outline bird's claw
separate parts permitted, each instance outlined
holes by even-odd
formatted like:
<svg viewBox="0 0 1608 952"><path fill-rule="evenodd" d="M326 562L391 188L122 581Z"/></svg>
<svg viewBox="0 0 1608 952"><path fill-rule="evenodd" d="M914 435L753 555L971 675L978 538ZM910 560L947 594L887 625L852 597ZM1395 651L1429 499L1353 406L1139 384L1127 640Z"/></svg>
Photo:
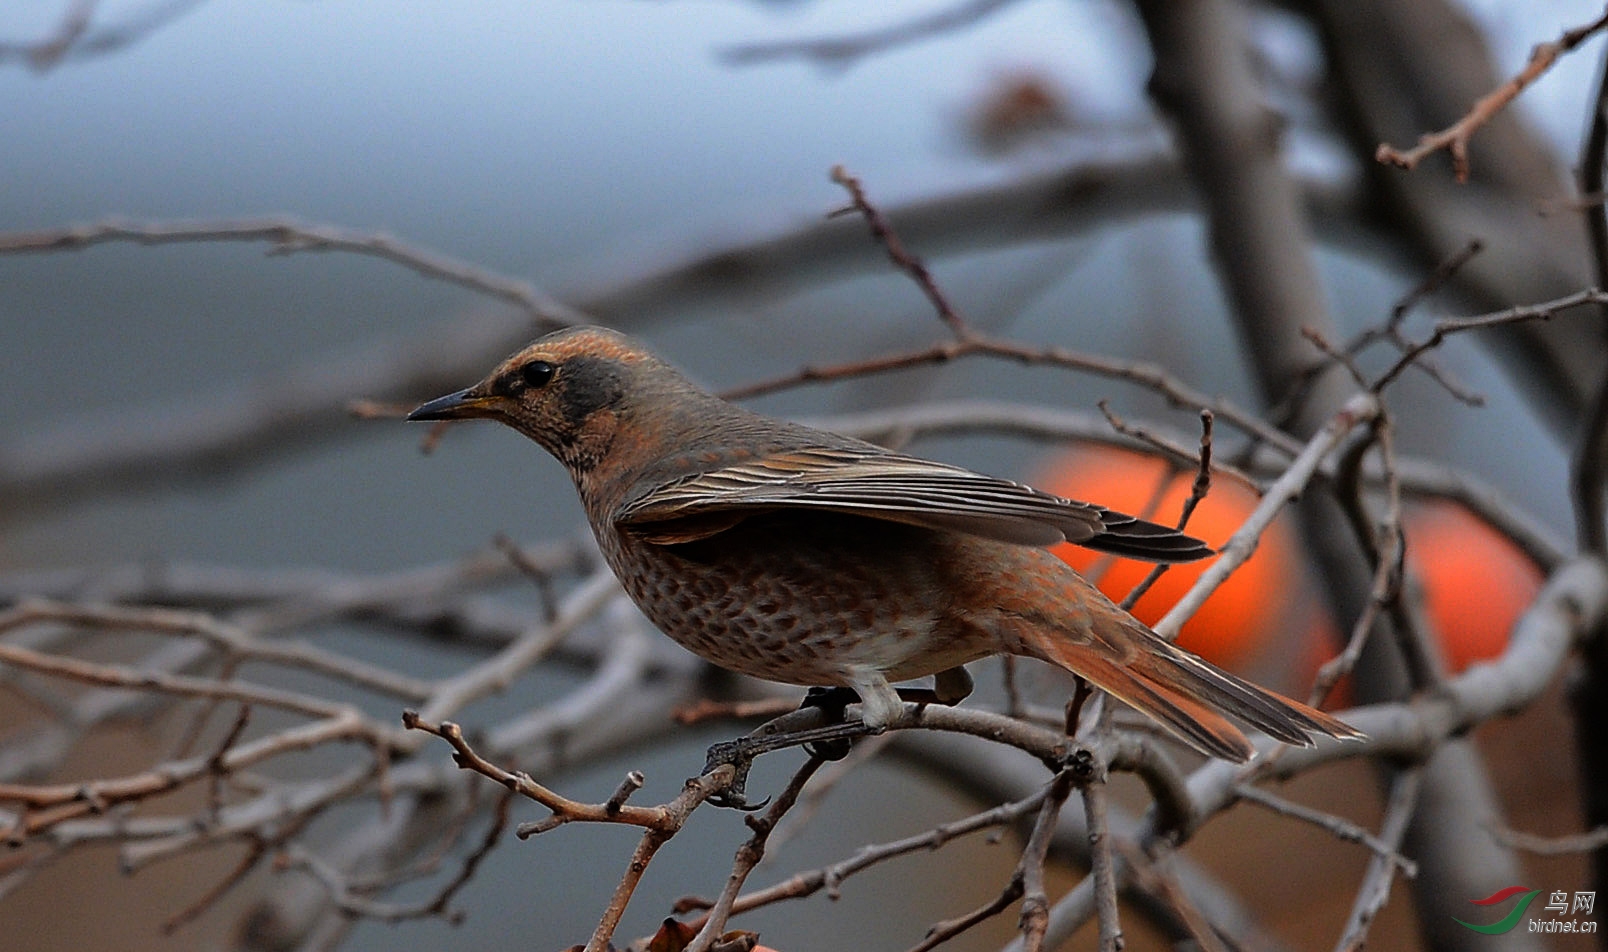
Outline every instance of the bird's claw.
<svg viewBox="0 0 1608 952"><path fill-rule="evenodd" d="M754 756L753 739L746 736L730 741L719 742L708 747L703 773L708 774L721 766L730 765L734 769L733 778L726 788L710 796L707 801L717 806L743 810L761 809L769 799L751 807L746 797L745 787Z"/></svg>
<svg viewBox="0 0 1608 952"><path fill-rule="evenodd" d="M748 801L743 791L739 789L728 788L727 790L715 793L708 797L707 802L718 807L729 808L744 812L755 812L763 809L770 803L771 799L769 796L755 804Z"/></svg>
<svg viewBox="0 0 1608 952"><path fill-rule="evenodd" d="M789 729L785 724L799 722L798 712L783 716L760 726L750 733L730 741L719 742L708 747L704 769L705 775L723 765L734 767L734 777L726 789L708 798L712 804L744 810L755 810L765 807L770 798L753 805L747 801L744 789L753 760L763 753L800 745L812 756L827 761L840 760L850 752L854 740L860 737L882 733L882 729L869 727L859 720L845 720L846 707L860 698L851 688L811 688L799 710L818 709L829 724L801 729ZM914 698L904 697L904 690L931 693L925 689L901 689L901 699L927 703L933 699L925 696Z"/></svg>

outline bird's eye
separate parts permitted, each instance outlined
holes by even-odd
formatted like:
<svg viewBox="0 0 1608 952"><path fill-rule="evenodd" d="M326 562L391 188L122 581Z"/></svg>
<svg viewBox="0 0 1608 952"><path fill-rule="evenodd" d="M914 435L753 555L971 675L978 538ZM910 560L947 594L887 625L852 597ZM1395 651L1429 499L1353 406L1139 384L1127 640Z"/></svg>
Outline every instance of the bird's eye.
<svg viewBox="0 0 1608 952"><path fill-rule="evenodd" d="M537 360L524 365L518 370L520 378L527 387L539 388L545 385L552 379L556 368L548 362Z"/></svg>

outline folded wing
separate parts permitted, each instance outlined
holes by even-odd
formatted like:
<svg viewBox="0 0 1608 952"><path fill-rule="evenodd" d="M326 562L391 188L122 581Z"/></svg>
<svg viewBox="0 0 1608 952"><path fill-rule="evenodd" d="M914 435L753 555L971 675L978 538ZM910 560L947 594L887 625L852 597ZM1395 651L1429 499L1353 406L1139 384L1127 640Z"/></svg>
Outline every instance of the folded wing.
<svg viewBox="0 0 1608 952"><path fill-rule="evenodd" d="M794 508L817 509L970 534L1016 544L1044 546L1066 541L1118 555L1160 562L1192 561L1213 554L1204 543L1170 528L1087 503L1065 499L1010 481L927 460L890 453L868 445L792 450L743 460L656 486L628 501L616 514L615 523L652 533L653 523L684 523L716 514Z"/></svg>

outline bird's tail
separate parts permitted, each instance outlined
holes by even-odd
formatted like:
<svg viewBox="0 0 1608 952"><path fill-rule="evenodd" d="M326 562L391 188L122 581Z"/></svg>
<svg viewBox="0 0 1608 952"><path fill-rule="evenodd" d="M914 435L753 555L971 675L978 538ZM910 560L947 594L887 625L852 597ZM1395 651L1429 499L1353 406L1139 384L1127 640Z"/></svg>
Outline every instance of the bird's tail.
<svg viewBox="0 0 1608 952"><path fill-rule="evenodd" d="M1079 676L1160 723L1188 745L1205 754L1239 762L1247 761L1255 749L1229 716L1290 745L1311 747L1313 733L1344 739L1362 739L1364 735L1338 719L1316 709L1254 685L1162 639L1134 619L1125 615L1102 620L1126 627L1118 638L1080 643L1040 627L1024 633L1030 652Z"/></svg>

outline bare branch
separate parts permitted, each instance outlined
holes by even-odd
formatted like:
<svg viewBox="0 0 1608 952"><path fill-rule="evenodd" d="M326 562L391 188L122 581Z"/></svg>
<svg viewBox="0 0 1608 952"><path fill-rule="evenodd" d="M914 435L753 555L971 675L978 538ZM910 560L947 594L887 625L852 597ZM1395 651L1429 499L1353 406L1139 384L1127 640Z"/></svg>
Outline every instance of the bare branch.
<svg viewBox="0 0 1608 952"><path fill-rule="evenodd" d="M853 209L863 216L870 228L874 240L883 246L893 264L908 275L920 288L957 341L965 341L971 334L970 327L951 302L923 261L908 251L891 224L876 206L870 202L859 179L849 174L843 166L836 166L831 173L832 181L842 186L850 193Z"/></svg>
<svg viewBox="0 0 1608 952"><path fill-rule="evenodd" d="M183 697L238 701L243 703L276 708L317 718L343 721L361 717L352 705L327 701L313 695L239 681L227 681L157 672L141 671L115 664L91 662L38 652L13 645L0 643L0 661L13 667L98 686L143 690ZM0 631L32 623L53 613L47 606L40 615L30 602L0 615ZM389 744L396 739L390 731L376 727L370 733L376 742Z"/></svg>
<svg viewBox="0 0 1608 952"><path fill-rule="evenodd" d="M1193 615L1216 588L1254 552L1259 538L1286 504L1297 497L1318 470L1320 463L1355 427L1369 423L1381 410L1372 395L1358 394L1337 412L1326 426L1311 439L1277 481L1267 491L1255 510L1222 547L1216 560L1200 576L1190 590L1153 628L1162 637L1173 639L1184 622Z"/></svg>
<svg viewBox="0 0 1608 952"><path fill-rule="evenodd" d="M7 839L17 842L72 819L103 812L120 803L145 799L213 775L219 770L238 772L270 758L340 740L362 740L376 746L383 742L379 729L353 710L349 709L300 727L288 729L249 743L236 745L215 762L211 756L165 763L151 770L119 778L108 778L80 783L45 785L0 784L0 801L23 804L24 810L1 819L9 819L2 831ZM259 698L256 702L269 706L268 700Z"/></svg>
<svg viewBox="0 0 1608 952"><path fill-rule="evenodd" d="M1589 304L1608 305L1608 293L1597 289L1587 289L1553 300L1531 305L1519 305L1501 311L1469 317L1444 319L1436 322L1430 335L1423 340L1404 348L1398 360L1368 386L1377 393L1388 386L1408 367L1413 365L1424 353L1439 346L1447 336L1465 331L1497 327L1537 320L1547 320L1560 313Z"/></svg>
<svg viewBox="0 0 1608 952"><path fill-rule="evenodd" d="M781 818L796 802L804 786L825 761L813 754L797 771L763 814L746 818L754 835L738 849L731 873L724 889L706 916L702 926L684 952L707 952L723 930L746 879L764 856L767 839Z"/></svg>
<svg viewBox="0 0 1608 952"><path fill-rule="evenodd" d="M153 3L145 9L128 16L120 23L96 27L93 23L99 0L68 0L61 20L53 34L35 42L0 42L0 65L11 59L20 60L33 70L43 73L71 58L112 52L129 46L200 5L206 0L169 0Z"/></svg>
<svg viewBox="0 0 1608 952"><path fill-rule="evenodd" d="M732 904L732 913L737 914L787 899L803 898L825 888L829 898L836 899L840 897L842 883L855 874L888 860L920 851L936 851L954 839L980 830L1013 825L1025 816L1038 810L1049 792L1049 786L1045 785L1025 798L1009 802L900 840L863 846L849 858L829 866L795 875L770 887L738 897ZM688 900L678 903L677 912L709 907L708 901ZM696 920L691 924L701 927L702 920Z"/></svg>
<svg viewBox="0 0 1608 952"><path fill-rule="evenodd" d="M531 627L494 656L432 686L417 716L423 721L435 721L451 716L473 701L504 690L520 675L548 654L581 622L595 615L607 602L620 594L618 583L611 572L605 569L599 571L566 597L551 623Z"/></svg>
<svg viewBox="0 0 1608 952"><path fill-rule="evenodd" d="M0 255L85 249L102 243L129 242L145 245L200 242L267 242L269 256L334 251L363 255L398 264L422 276L457 285L519 307L538 328L550 329L586 321L585 316L536 290L533 286L427 249L416 247L384 233L362 233L327 225L306 223L286 218L238 220L136 222L110 219L87 225L47 231L0 234Z"/></svg>
<svg viewBox="0 0 1608 952"><path fill-rule="evenodd" d="M796 58L814 61L821 66L845 68L868 56L932 37L946 35L973 25L1009 5L1016 0L965 0L960 5L899 24L852 36L738 45L729 47L720 53L722 61L735 65L747 65Z"/></svg>
<svg viewBox="0 0 1608 952"><path fill-rule="evenodd" d="M291 847L279 865L283 868L298 868L309 872L323 884L338 907L346 913L392 923L414 919L440 917L455 925L462 923L463 913L450 907L451 900L473 877L480 864L497 845L506 826L514 791L506 788L498 798L492 812L493 817L479 846L465 858L454 875L431 896L418 902L404 905L375 901L359 892L343 873L305 848Z"/></svg>
<svg viewBox="0 0 1608 952"><path fill-rule="evenodd" d="M1473 135L1511 102L1527 87L1546 72L1562 57L1608 25L1608 11L1585 25L1565 31L1556 41L1536 44L1524 68L1507 82L1482 98L1457 122L1443 130L1423 135L1416 146L1404 152L1386 144L1381 144L1375 154L1376 161L1412 171L1427 156L1441 149L1447 149L1452 156L1454 171L1459 182L1467 182L1469 175L1468 145Z"/></svg>
<svg viewBox="0 0 1608 952"><path fill-rule="evenodd" d="M405 677L390 670L304 642L263 640L241 626L229 624L205 613L157 608L126 608L115 606L88 606L36 600L22 602L13 612L0 616L0 632L25 625L54 621L92 630L137 630L197 637L236 660L253 660L304 669L352 683L356 686L408 700L422 700L430 695L430 686L421 680Z"/></svg>
<svg viewBox="0 0 1608 952"><path fill-rule="evenodd" d="M1588 832L1555 837L1544 837L1504 827L1494 828L1491 833L1505 844L1534 854L1551 856L1594 851L1608 845L1608 826L1600 826Z"/></svg>
<svg viewBox="0 0 1608 952"><path fill-rule="evenodd" d="M1340 841L1360 844L1377 856L1390 862L1409 878L1416 875L1417 864L1399 853L1397 849L1364 828L1342 817L1316 810L1278 796L1258 787L1242 784L1234 791L1239 798L1255 803L1281 815L1316 826Z"/></svg>
<svg viewBox="0 0 1608 952"><path fill-rule="evenodd" d="M1359 890L1348 921L1336 948L1336 952L1359 952L1365 946L1371 925L1388 900L1395 872L1400 866L1395 855L1417 807L1422 777L1421 768L1410 768L1397 774L1392 782L1380 839L1388 849L1376 852L1370 861L1363 885Z"/></svg>
<svg viewBox="0 0 1608 952"><path fill-rule="evenodd" d="M1086 785L1082 791L1089 831L1091 863L1091 877L1094 883L1100 950L1104 952L1118 952L1125 946L1118 916L1117 889L1109 827L1106 817L1105 789L1100 783ZM1038 910L1040 918L1033 935L1025 937L1023 945L1026 952L1036 952L1041 947L1044 933L1048 925L1048 904ZM1035 893L1043 902L1043 892Z"/></svg>

